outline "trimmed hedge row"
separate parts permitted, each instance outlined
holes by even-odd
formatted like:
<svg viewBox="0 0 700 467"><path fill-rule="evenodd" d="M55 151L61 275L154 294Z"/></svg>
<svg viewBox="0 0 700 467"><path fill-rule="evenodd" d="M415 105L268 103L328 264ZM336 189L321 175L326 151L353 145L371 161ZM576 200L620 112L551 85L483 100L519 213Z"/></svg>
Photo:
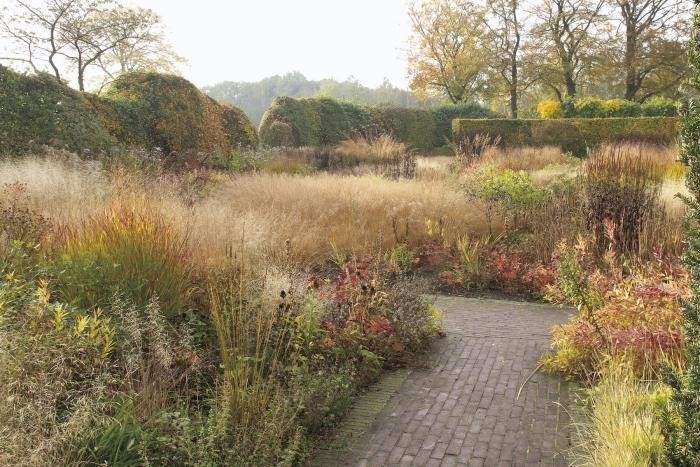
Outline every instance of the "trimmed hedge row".
<svg viewBox="0 0 700 467"><path fill-rule="evenodd" d="M263 145L272 147L283 146L293 147L306 146L334 145L356 132L375 127L394 136L398 140L415 148L428 149L444 145L451 136L451 120L457 117L486 118L495 118L499 116L477 104L453 105L443 106L432 109L405 108L392 106L363 106L338 101L328 98L302 98L278 97L264 115L259 128L260 141Z"/></svg>
<svg viewBox="0 0 700 467"><path fill-rule="evenodd" d="M656 96L651 98L643 103L621 99L602 99L593 97L573 98L565 98L563 102L552 100L541 101L537 106L538 115L543 119L560 118L599 118L622 117L654 117L677 116L677 102L669 98Z"/></svg>
<svg viewBox="0 0 700 467"><path fill-rule="evenodd" d="M96 152L105 151L114 146L146 148L160 147L166 152L191 150L207 152L220 150L227 151L237 146L257 146L257 135L255 129L242 111L229 105L221 105L198 90L194 85L179 77L152 73L134 73L124 74L111 84L103 96L81 93L57 81L47 74L24 75L0 66L0 154L21 154L28 150L31 142L64 147L77 152L88 150Z"/></svg>
<svg viewBox="0 0 700 467"><path fill-rule="evenodd" d="M112 137L96 118L85 95L60 83L48 74L22 75L0 65L0 154L18 154L26 151L31 143L64 146L75 151L86 149L104 149L112 143Z"/></svg>
<svg viewBox="0 0 700 467"><path fill-rule="evenodd" d="M595 147L605 142L628 141L646 141L664 144L672 144L676 138L678 121L676 117L642 117L638 118L577 118L542 120L532 119L453 119L453 132L455 138L472 137L477 134L488 134L494 137L500 137L502 145L511 147L520 146L537 146L550 145L559 146L564 150L579 156L585 155L588 149Z"/></svg>

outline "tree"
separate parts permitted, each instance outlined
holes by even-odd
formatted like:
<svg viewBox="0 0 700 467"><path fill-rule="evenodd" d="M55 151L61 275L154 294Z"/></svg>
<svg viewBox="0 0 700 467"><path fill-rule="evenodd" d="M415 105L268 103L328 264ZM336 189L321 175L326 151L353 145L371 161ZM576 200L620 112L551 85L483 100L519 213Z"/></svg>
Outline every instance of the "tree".
<svg viewBox="0 0 700 467"><path fill-rule="evenodd" d="M583 75L593 63L593 56L599 44L596 28L601 25L603 18L601 11L605 0L545 0L534 10L538 21L532 30L534 42L542 44L536 55L538 56L539 80L554 91L560 102L564 96L571 97L576 95Z"/></svg>
<svg viewBox="0 0 700 467"><path fill-rule="evenodd" d="M685 5L688 0L613 0L613 6L618 12L616 28L620 33L622 45L620 55L613 66L622 67L624 78L624 98L630 100L643 100L655 94L677 86L686 75L685 60L686 52L683 42L678 39L684 33Z"/></svg>
<svg viewBox="0 0 700 467"><path fill-rule="evenodd" d="M511 117L516 119L518 115L518 97L521 90L521 76L520 72L521 64L520 56L522 49L522 23L520 17L520 0L487 0L488 16L483 20L488 32L486 42L494 46L489 63L490 67L503 81L508 92Z"/></svg>
<svg viewBox="0 0 700 467"><path fill-rule="evenodd" d="M410 88L423 96L445 95L452 103L462 103L474 98L483 89L488 57L484 44L484 29L482 20L486 11L465 0L425 0L419 3L412 3L409 7L409 17L412 24L413 34L409 56Z"/></svg>
<svg viewBox="0 0 700 467"><path fill-rule="evenodd" d="M162 58L157 60L156 50L162 57L163 49L157 47L163 44L160 18L150 10L138 8L127 8L116 4L114 0L15 0L13 11L7 11L0 23L0 28L16 45L17 55L3 58L26 63L37 72L46 67L60 81L70 72L75 73L74 78L80 90L84 90L88 70L110 69L116 58L121 58L123 67L134 69L146 64L163 63Z"/></svg>
<svg viewBox="0 0 700 467"><path fill-rule="evenodd" d="M691 276L692 297L685 301L682 309L684 320L686 347L688 358L685 374L681 375L669 365L665 365L663 373L664 380L673 390L670 406L663 414L662 425L666 448L667 457L670 464L682 466L700 466L700 373L700 165L700 0L695 0L694 32L691 39L689 55L693 76L686 84L685 95L681 106L680 143L681 159L689 168L686 180L687 185L694 198L687 200L690 208L689 227L687 233L688 247L685 258L685 262Z"/></svg>

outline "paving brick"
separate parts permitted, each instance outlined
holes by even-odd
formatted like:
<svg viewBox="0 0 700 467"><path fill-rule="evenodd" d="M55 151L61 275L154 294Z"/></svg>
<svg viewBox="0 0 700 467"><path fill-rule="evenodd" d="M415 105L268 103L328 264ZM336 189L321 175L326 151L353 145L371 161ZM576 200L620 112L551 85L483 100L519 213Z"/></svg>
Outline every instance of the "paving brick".
<svg viewBox="0 0 700 467"><path fill-rule="evenodd" d="M371 426L354 445L353 453L338 455L336 462L325 465L439 465L512 466L529 465L552 466L567 465L566 453L569 447L568 384L557 377L541 373L532 374L543 354L549 350L550 327L568 320L569 311L546 305L505 301L473 299L454 297L439 297L435 304L446 311L444 326L447 336L436 341L431 358L434 364L428 368L413 369L398 390L385 405ZM517 399L516 394L527 377L531 377Z"/></svg>

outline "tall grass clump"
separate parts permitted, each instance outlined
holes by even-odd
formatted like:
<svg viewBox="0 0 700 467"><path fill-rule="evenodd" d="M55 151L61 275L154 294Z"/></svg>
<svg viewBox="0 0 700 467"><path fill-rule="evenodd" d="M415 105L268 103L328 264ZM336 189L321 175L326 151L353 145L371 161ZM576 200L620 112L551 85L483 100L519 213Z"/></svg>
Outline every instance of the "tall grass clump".
<svg viewBox="0 0 700 467"><path fill-rule="evenodd" d="M58 247L53 265L60 274L55 283L62 300L86 308L105 307L115 292L121 293L140 306L146 306L151 300L156 299L163 313L170 318L176 317L185 309L194 290L192 279L192 265L188 261L189 254L186 240L164 221L160 215L146 208L129 208L116 204L101 214L89 218L79 227L65 226L59 233L57 241Z"/></svg>
<svg viewBox="0 0 700 467"><path fill-rule="evenodd" d="M581 180L583 184L584 198L588 227L597 241L598 252L602 254L608 246L606 235L606 225L614 225L614 237L612 241L617 251L635 255L639 251L640 233L649 219L664 212L664 208L659 202L659 195L663 171L668 161L657 159L655 151L646 151L644 147L639 145L608 145L602 147L589 156L582 166Z"/></svg>
<svg viewBox="0 0 700 467"><path fill-rule="evenodd" d="M575 438L578 442L572 451L575 465L588 466L614 466L647 467L667 465L664 461L664 440L657 414L668 398L668 390L659 384L639 382L635 376L625 368L624 361L611 364L598 385L588 390L589 402L589 410L585 419L573 428L576 430Z"/></svg>
<svg viewBox="0 0 700 467"><path fill-rule="evenodd" d="M341 157L359 159L366 163L378 166L382 174L391 178L411 178L415 175L416 165L415 156L406 144L397 141L390 134L370 134L360 135L341 141L336 148Z"/></svg>

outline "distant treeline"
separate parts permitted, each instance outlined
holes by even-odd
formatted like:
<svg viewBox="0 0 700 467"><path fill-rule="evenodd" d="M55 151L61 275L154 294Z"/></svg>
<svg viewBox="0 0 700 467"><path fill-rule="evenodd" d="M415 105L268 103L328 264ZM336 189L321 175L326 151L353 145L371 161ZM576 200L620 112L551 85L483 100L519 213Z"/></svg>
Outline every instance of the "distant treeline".
<svg viewBox="0 0 700 467"><path fill-rule="evenodd" d="M349 79L341 82L333 79L309 80L302 74L298 72L292 72L287 74L269 77L257 82L234 82L228 81L203 88L206 93L216 100L226 102L241 108L256 125L260 122L265 111L269 108L276 97L283 96L298 98L303 97L328 97L356 104L373 105L383 105L387 104L410 108L427 108L439 104L437 100L420 101L411 92L399 88L386 81L380 86L374 89L364 86L354 79Z"/></svg>

